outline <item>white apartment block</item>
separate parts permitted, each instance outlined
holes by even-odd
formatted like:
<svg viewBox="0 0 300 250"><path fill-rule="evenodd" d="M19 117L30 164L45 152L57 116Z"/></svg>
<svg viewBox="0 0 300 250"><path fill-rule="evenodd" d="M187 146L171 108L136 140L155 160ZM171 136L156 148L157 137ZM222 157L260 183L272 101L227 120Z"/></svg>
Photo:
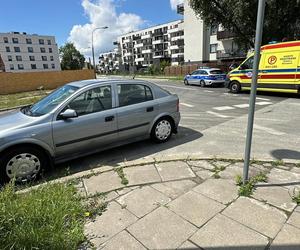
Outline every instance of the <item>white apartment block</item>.
<svg viewBox="0 0 300 250"><path fill-rule="evenodd" d="M10 33L0 33L0 63L2 60L2 68L0 64L0 71L11 72L27 72L50 71L61 71L58 48L54 36L43 36L35 34L29 34L17 32L12 32Z"/></svg>
<svg viewBox="0 0 300 250"><path fill-rule="evenodd" d="M114 50L109 52L103 53L99 55L99 70L102 72L111 72L117 70L119 70L119 67L121 58L118 47L117 49L116 47Z"/></svg>
<svg viewBox="0 0 300 250"><path fill-rule="evenodd" d="M145 29L129 33L122 36L118 38L119 48L120 46L121 61L123 65L130 67L134 66L138 68L147 67L153 64L159 64L162 60L170 61L174 65L178 64L183 61L184 50L183 45L183 37L184 33L183 28L183 20L177 20L175 21L155 26Z"/></svg>

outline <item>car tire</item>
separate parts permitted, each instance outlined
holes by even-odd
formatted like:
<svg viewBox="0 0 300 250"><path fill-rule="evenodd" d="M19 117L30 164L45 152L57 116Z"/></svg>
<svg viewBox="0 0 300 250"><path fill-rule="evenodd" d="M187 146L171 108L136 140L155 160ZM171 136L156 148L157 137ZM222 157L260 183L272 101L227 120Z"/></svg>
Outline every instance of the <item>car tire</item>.
<svg viewBox="0 0 300 250"><path fill-rule="evenodd" d="M185 85L189 85L188 79L187 81L185 78L184 83Z"/></svg>
<svg viewBox="0 0 300 250"><path fill-rule="evenodd" d="M241 90L241 86L239 82L237 81L233 81L230 85L230 92L236 94L240 92Z"/></svg>
<svg viewBox="0 0 300 250"><path fill-rule="evenodd" d="M202 80L200 81L200 85L202 88L205 87L205 82L206 81Z"/></svg>
<svg viewBox="0 0 300 250"><path fill-rule="evenodd" d="M34 147L20 146L21 147L16 147L6 151L4 155L0 159L0 183L6 183L15 178L16 182L26 182L31 181L36 179L40 176L42 171L47 168L47 158L44 152ZM19 173L16 174L16 168L20 167L19 168ZM21 165L23 169L20 169Z"/></svg>
<svg viewBox="0 0 300 250"><path fill-rule="evenodd" d="M151 133L151 138L154 142L159 143L163 143L167 141L171 138L172 134L174 127L173 129L174 124L172 120L171 119L167 117L164 117L155 122L155 123L152 128Z"/></svg>

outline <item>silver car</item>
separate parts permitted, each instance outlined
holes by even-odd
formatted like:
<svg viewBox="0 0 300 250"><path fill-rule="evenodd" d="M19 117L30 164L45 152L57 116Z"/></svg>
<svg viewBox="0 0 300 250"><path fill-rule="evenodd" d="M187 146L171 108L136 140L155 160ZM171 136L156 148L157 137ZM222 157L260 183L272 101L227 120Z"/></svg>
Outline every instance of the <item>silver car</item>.
<svg viewBox="0 0 300 250"><path fill-rule="evenodd" d="M176 133L180 118L178 97L150 82L134 80L115 80L104 79L100 80L88 80L69 83L56 90L32 106L25 107L17 111L13 111L0 115L0 181L5 182L14 177L20 181L32 179L38 176L42 170L53 164L65 161L113 147L150 137L157 142L165 142L171 137L172 133Z"/></svg>

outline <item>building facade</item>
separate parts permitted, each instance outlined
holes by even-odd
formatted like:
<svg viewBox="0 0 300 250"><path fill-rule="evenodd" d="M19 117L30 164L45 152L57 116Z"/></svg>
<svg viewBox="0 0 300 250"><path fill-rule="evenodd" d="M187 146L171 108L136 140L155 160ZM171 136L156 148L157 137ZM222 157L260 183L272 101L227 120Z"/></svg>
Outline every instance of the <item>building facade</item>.
<svg viewBox="0 0 300 250"><path fill-rule="evenodd" d="M100 54L99 59L99 65L98 70L102 73L109 73L114 71L118 71L119 69L121 57L119 50L119 48L118 47L113 50L112 51Z"/></svg>
<svg viewBox="0 0 300 250"><path fill-rule="evenodd" d="M17 32L11 32L9 33L0 33L0 56L2 60L3 64L0 70L7 72L26 72L49 71L60 71L61 69L59 58L59 54L57 45L54 36L42 36L35 34L29 34Z"/></svg>
<svg viewBox="0 0 300 250"><path fill-rule="evenodd" d="M183 21L180 20L175 21L155 26L126 34L118 38L119 48L120 46L121 63L129 68L132 67L141 68L150 66L154 64L158 64L162 61L168 61L175 65L183 62L184 45L183 40L184 31L183 30Z"/></svg>

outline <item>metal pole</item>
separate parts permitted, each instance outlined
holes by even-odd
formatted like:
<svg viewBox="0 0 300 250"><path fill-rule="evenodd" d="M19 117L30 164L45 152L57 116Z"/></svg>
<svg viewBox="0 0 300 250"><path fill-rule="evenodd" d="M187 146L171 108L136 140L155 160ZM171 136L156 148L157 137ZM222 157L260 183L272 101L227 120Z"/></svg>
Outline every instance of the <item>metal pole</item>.
<svg viewBox="0 0 300 250"><path fill-rule="evenodd" d="M245 184L248 180L248 175L250 159L253 128L254 118L257 87L258 71L259 67L260 55L260 49L262 40L263 26L265 7L265 0L259 0L257 18L256 30L255 45L255 50L253 67L252 76L251 91L249 103L249 110L248 121L247 132L245 152L244 166L243 175L243 183Z"/></svg>

